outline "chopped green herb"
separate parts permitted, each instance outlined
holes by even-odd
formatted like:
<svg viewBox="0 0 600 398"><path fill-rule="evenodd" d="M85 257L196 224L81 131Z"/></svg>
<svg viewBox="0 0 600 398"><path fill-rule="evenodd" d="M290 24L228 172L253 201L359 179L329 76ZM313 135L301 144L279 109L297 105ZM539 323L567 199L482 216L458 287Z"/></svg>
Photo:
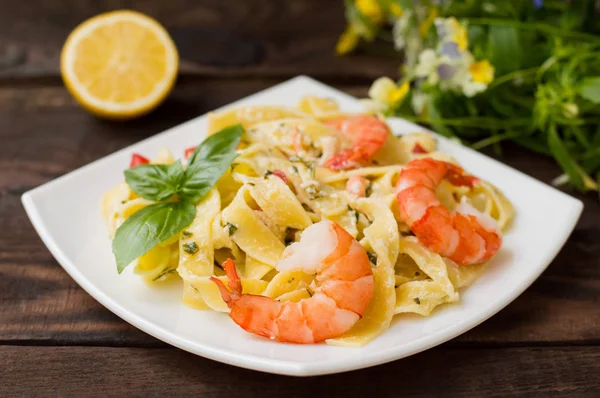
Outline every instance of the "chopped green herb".
<svg viewBox="0 0 600 398"><path fill-rule="evenodd" d="M368 257L370 262L375 265L377 264L377 256L376 254L371 252L367 252Z"/></svg>
<svg viewBox="0 0 600 398"><path fill-rule="evenodd" d="M195 286L191 285L189 286L197 293L199 293L199 291Z"/></svg>
<svg viewBox="0 0 600 398"><path fill-rule="evenodd" d="M273 174L274 173L270 170L266 170L265 174L264 175L265 178L268 176Z"/></svg>
<svg viewBox="0 0 600 398"><path fill-rule="evenodd" d="M125 204L126 202L126 200L122 200L121 203L121 204Z"/></svg>
<svg viewBox="0 0 600 398"><path fill-rule="evenodd" d="M302 163L310 172L313 179L315 176L315 163L310 161L307 161L297 156L292 156L287 159L291 162L297 162Z"/></svg>
<svg viewBox="0 0 600 398"><path fill-rule="evenodd" d="M321 191L319 191L312 185L305 188L305 192L308 194L310 199L313 200L317 199L323 196Z"/></svg>
<svg viewBox="0 0 600 398"><path fill-rule="evenodd" d="M240 164L238 163L232 163L230 167L231 172L233 172L235 168Z"/></svg>
<svg viewBox="0 0 600 398"><path fill-rule="evenodd" d="M184 251L189 254L193 254L197 253L199 249L195 241L190 243L184 244L182 245Z"/></svg>
<svg viewBox="0 0 600 398"><path fill-rule="evenodd" d="M413 299L416 304L419 305L420 305L420 300L418 297Z"/></svg>
<svg viewBox="0 0 600 398"><path fill-rule="evenodd" d="M255 186L255 183L250 182L247 184L253 187Z"/></svg>
<svg viewBox="0 0 600 398"><path fill-rule="evenodd" d="M176 271L177 270L172 268L170 269L167 267L158 275L154 278L153 277L152 281L156 281L160 279L169 274L175 273Z"/></svg>
<svg viewBox="0 0 600 398"><path fill-rule="evenodd" d="M298 169L297 167L292 165L291 168L291 169L294 173L298 174Z"/></svg>
<svg viewBox="0 0 600 398"><path fill-rule="evenodd" d="M305 163L306 167L309 169L312 178L315 178L315 163L313 162L309 162Z"/></svg>
<svg viewBox="0 0 600 398"><path fill-rule="evenodd" d="M183 231L182 234L184 237L189 237L193 235L193 233L188 231Z"/></svg>
<svg viewBox="0 0 600 398"><path fill-rule="evenodd" d="M231 236L237 231L238 227L228 222L227 224L226 222L226 226L225 226L228 232L228 235Z"/></svg>
<svg viewBox="0 0 600 398"><path fill-rule="evenodd" d="M369 180L369 183L367 187L366 186L365 195L366 197L370 197L370 196L372 193L372 184Z"/></svg>
<svg viewBox="0 0 600 398"><path fill-rule="evenodd" d="M359 213L359 212L352 208L348 205L347 207L349 212L350 212L351 216L355 218L356 223L360 222L359 221L360 214Z"/></svg>

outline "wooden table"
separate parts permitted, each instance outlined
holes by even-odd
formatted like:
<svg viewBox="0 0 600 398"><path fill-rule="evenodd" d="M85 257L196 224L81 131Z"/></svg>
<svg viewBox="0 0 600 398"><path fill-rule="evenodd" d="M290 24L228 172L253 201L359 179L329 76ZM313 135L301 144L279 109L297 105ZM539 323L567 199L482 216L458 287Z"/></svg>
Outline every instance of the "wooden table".
<svg viewBox="0 0 600 398"><path fill-rule="evenodd" d="M85 113L69 96L59 78L59 53L64 39L77 23L102 11L128 6L118 1L28 1L0 0L0 276L0 396L164 395L213 397L222 396L284 397L319 396L480 396L529 395L600 396L600 206L596 195L576 195L585 202L586 209L572 237L545 273L517 300L484 324L444 345L406 359L362 371L304 379L270 375L228 366L175 349L133 328L93 300L60 267L37 236L20 203L21 193L121 148L222 105L299 74L308 74L357 96L364 96L372 79L385 74L393 76L398 62L365 55L337 58L332 54L336 39L344 24L341 1L298 0L192 1L177 0L136 2L136 8L161 20L174 36L182 57L181 76L172 95L157 111L139 120L123 123L100 121ZM560 172L551 160L508 146L501 160L547 183Z"/></svg>

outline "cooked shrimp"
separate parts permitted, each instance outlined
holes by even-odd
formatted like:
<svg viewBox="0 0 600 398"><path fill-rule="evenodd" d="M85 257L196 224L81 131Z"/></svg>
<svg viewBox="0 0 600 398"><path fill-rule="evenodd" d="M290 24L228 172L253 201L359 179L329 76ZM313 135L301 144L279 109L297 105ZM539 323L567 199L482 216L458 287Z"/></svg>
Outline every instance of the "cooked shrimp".
<svg viewBox="0 0 600 398"><path fill-rule="evenodd" d="M343 335L360 319L373 295L373 276L366 251L354 238L338 225L328 220L324 220L309 227L302 233L301 240L287 247L276 267L280 271L301 271L316 275L313 285L314 294L310 298L295 302L281 302L261 295L242 294L242 286L233 261L229 258L223 265L230 282L228 284L230 292L218 278L210 277L216 283L224 300L230 308L230 317L240 326L248 332L279 341L294 343L316 343Z"/></svg>
<svg viewBox="0 0 600 398"><path fill-rule="evenodd" d="M348 180L346 186L346 191L353 194L358 197L365 197L367 188L369 184L368 180L363 177L356 175L352 175Z"/></svg>
<svg viewBox="0 0 600 398"><path fill-rule="evenodd" d="M487 214L481 213L464 201L456 207L456 211L451 212L438 201L435 192L437 186L444 178L455 185L472 187L478 180L475 176L466 175L461 168L450 163L429 158L411 160L401 173L396 186L397 200L402 220L407 223L420 242L431 250L454 261L459 264L471 264L480 263L489 259L498 251L502 243L502 237L495 220Z"/></svg>
<svg viewBox="0 0 600 398"><path fill-rule="evenodd" d="M328 126L341 133L352 142L351 148L343 150L330 158L324 164L332 170L340 170L354 168L370 160L378 150L382 147L386 140L389 132L389 128L384 122L373 116L367 115L358 115L334 119L325 122Z"/></svg>

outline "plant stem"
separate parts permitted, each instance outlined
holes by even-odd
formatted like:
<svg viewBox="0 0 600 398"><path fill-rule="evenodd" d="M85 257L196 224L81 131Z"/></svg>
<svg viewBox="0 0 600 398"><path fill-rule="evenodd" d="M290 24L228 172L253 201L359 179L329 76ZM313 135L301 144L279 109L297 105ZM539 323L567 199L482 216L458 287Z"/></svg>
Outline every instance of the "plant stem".
<svg viewBox="0 0 600 398"><path fill-rule="evenodd" d="M524 30L530 30L537 31L565 38L569 38L594 42L600 41L599 37L595 35L576 31L569 31L558 28L548 24L542 23L523 22L514 20L489 18L465 18L469 23L473 25L505 26L518 28Z"/></svg>
<svg viewBox="0 0 600 398"><path fill-rule="evenodd" d="M533 68L517 70L506 74L501 76L496 79L489 85L488 89L498 86L516 79L525 77L529 75L534 75L538 72L538 67L533 67Z"/></svg>
<svg viewBox="0 0 600 398"><path fill-rule="evenodd" d="M507 132L503 134L499 134L491 136L485 139L478 141L471 145L472 149L479 150L487 146L499 143L499 142L517 137L519 134L513 131Z"/></svg>
<svg viewBox="0 0 600 398"><path fill-rule="evenodd" d="M450 126L459 127L468 127L483 128L492 127L498 129L500 129L517 126L528 126L532 121L528 118L516 118L511 120L507 120L490 117L465 117L463 118L440 118L436 119L436 122ZM429 124L431 121L427 118L417 117L406 115L401 115L401 117L412 122Z"/></svg>

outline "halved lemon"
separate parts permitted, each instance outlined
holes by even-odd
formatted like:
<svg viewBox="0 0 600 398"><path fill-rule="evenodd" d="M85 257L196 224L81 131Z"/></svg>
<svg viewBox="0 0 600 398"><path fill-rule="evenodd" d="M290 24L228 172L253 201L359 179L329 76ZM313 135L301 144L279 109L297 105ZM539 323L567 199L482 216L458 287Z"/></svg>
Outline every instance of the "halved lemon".
<svg viewBox="0 0 600 398"><path fill-rule="evenodd" d="M148 112L161 103L170 91L176 79L179 59L175 45L165 29L155 20L141 13L125 10L121 10L98 15L80 24L68 37L63 47L61 55L61 73L66 86L78 102L89 111L101 117L120 119L132 118Z"/></svg>

